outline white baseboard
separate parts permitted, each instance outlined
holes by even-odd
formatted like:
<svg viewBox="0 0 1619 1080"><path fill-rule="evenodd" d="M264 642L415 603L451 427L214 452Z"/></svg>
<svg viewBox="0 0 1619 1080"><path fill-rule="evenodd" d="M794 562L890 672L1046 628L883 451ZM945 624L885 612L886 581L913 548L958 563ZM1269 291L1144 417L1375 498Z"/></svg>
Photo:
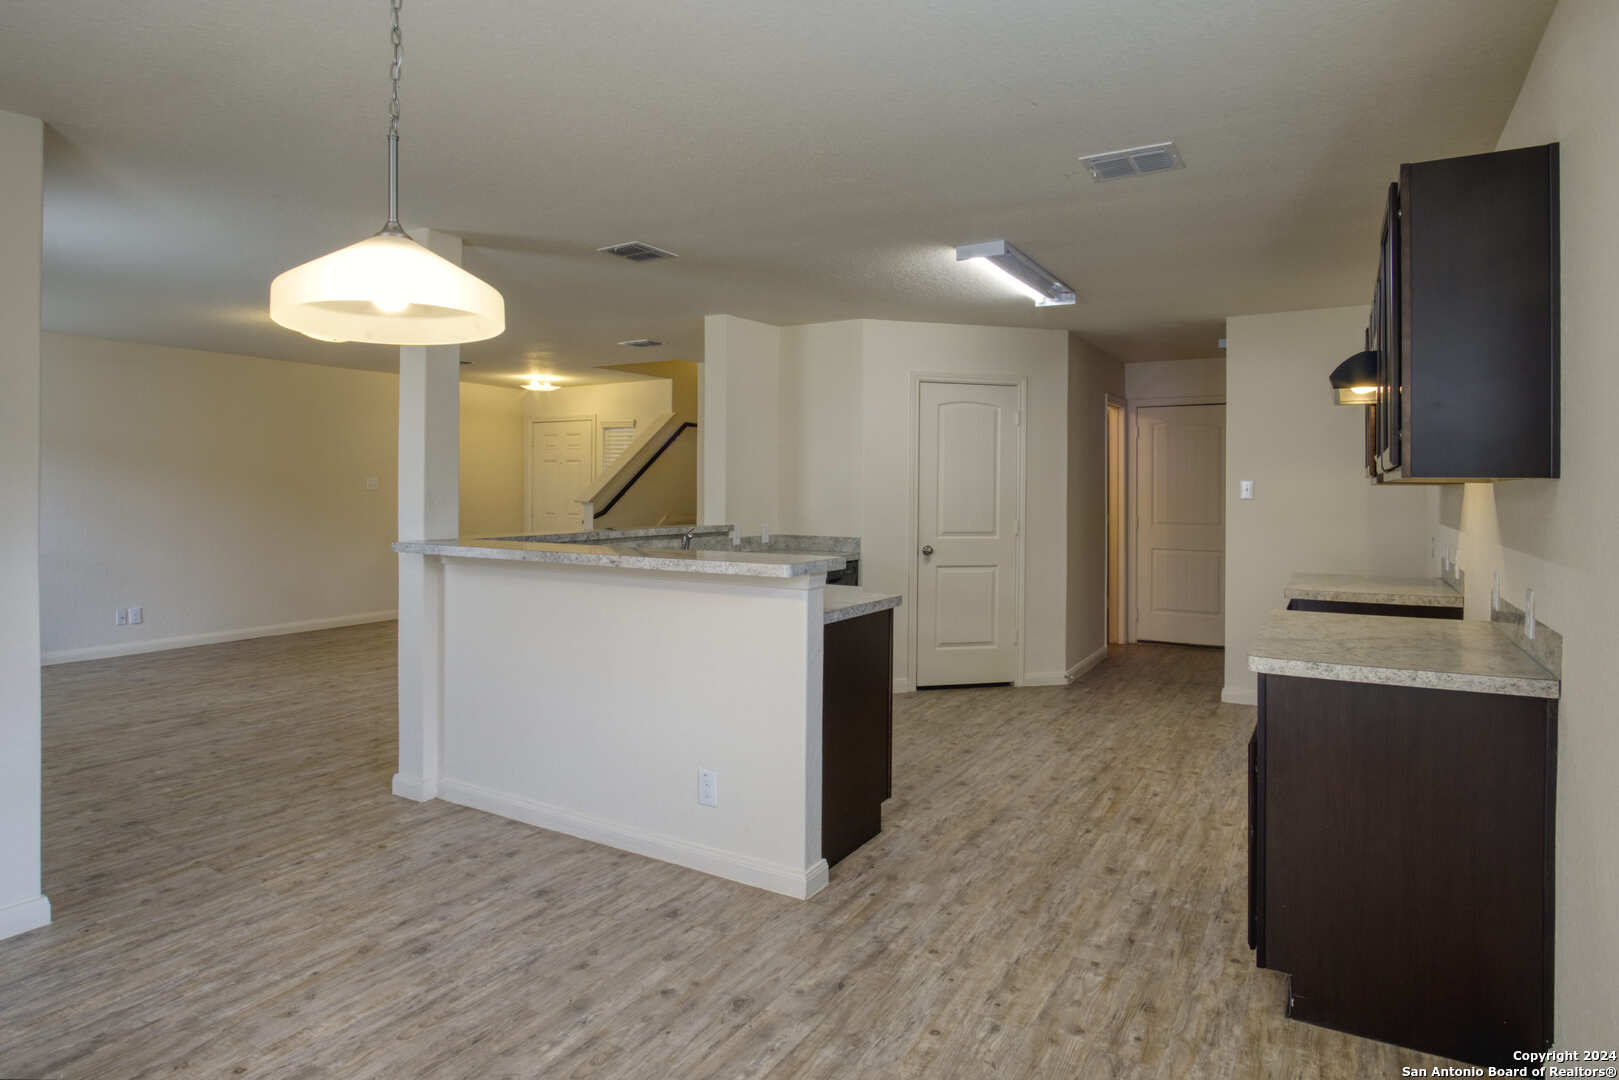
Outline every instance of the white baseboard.
<svg viewBox="0 0 1619 1080"><path fill-rule="evenodd" d="M1252 706L1257 706L1257 688L1249 688L1225 686L1221 692L1221 701L1227 703Z"/></svg>
<svg viewBox="0 0 1619 1080"><path fill-rule="evenodd" d="M418 802L430 801L438 796L437 782L429 783L420 776L395 773L392 780L392 793L397 796Z"/></svg>
<svg viewBox="0 0 1619 1080"><path fill-rule="evenodd" d="M51 910L49 901L43 894L13 904L0 909L0 939L11 937L47 925L51 922Z"/></svg>
<svg viewBox="0 0 1619 1080"><path fill-rule="evenodd" d="M1064 686L1068 684L1068 678L1064 672L1051 672L1047 673L1028 673L1014 685L1021 687L1057 686Z"/></svg>
<svg viewBox="0 0 1619 1080"><path fill-rule="evenodd" d="M114 657L320 630L392 620L397 617L397 611L388 610L194 634L45 652L41 659L42 664L47 665Z"/></svg>
<svg viewBox="0 0 1619 1080"><path fill-rule="evenodd" d="M798 899L808 899L826 886L830 872L824 858L803 869L786 864L779 864L661 834L455 779L441 778L437 795L446 801L696 870Z"/></svg>
<svg viewBox="0 0 1619 1080"><path fill-rule="evenodd" d="M1068 668L1065 677L1066 681L1071 683L1091 670L1107 658L1109 647L1105 644L1100 648Z"/></svg>

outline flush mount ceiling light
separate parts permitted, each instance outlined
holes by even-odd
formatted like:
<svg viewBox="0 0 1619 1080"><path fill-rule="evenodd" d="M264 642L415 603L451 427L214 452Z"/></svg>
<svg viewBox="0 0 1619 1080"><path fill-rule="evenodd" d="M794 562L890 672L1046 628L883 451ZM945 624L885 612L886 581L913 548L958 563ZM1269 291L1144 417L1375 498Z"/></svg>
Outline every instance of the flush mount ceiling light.
<svg viewBox="0 0 1619 1080"><path fill-rule="evenodd" d="M399 84L402 62L402 42L399 19L401 0L392 0L392 87L388 132L388 219L380 231L373 236L282 273L270 285L270 318L280 325L322 341L352 341L405 346L445 345L484 340L504 332L504 302L497 289L412 240L400 224L398 214L398 156Z"/></svg>
<svg viewBox="0 0 1619 1080"><path fill-rule="evenodd" d="M981 243L961 245L955 249L957 261L968 261L985 268L995 277L1012 286L1035 302L1038 307L1072 305L1077 301L1074 290L1019 249L1002 239Z"/></svg>
<svg viewBox="0 0 1619 1080"><path fill-rule="evenodd" d="M621 341L617 343L621 346L636 348L646 348L660 346L665 343L656 339L644 338Z"/></svg>
<svg viewBox="0 0 1619 1080"><path fill-rule="evenodd" d="M1336 393L1338 405L1368 405L1373 403L1378 381L1378 353L1374 349L1355 354L1336 367L1329 378Z"/></svg>
<svg viewBox="0 0 1619 1080"><path fill-rule="evenodd" d="M560 388L548 380L542 381L537 377L531 377L530 381L523 386L523 389L531 391L551 392Z"/></svg>

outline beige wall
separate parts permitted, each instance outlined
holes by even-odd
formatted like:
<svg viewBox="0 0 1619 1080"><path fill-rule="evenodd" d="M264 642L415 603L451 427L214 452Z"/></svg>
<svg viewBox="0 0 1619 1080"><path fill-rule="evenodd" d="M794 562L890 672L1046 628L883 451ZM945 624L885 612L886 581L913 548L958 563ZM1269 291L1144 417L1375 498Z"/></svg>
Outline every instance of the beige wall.
<svg viewBox="0 0 1619 1080"><path fill-rule="evenodd" d="M513 535L523 531L525 517L524 392L462 381L459 399L459 474L460 534L468 536Z"/></svg>
<svg viewBox="0 0 1619 1080"><path fill-rule="evenodd" d="M1619 210L1619 7L1608 0L1562 0L1554 13L1498 145L1502 149L1561 142L1562 479L1509 481L1446 491L1440 503L1441 543L1455 546L1468 579L1467 617L1487 618L1492 577L1500 571L1505 598L1522 605L1526 588L1534 589L1537 618L1565 635L1557 811L1556 1032L1559 1047L1610 1047L1619 1028L1619 998L1611 985L1619 963L1619 785L1619 725L1614 721L1619 684L1619 578L1612 548L1619 533L1619 445L1613 409L1619 398Z"/></svg>
<svg viewBox="0 0 1619 1080"><path fill-rule="evenodd" d="M40 853L41 747L39 529L40 340L43 126L37 119L0 111L0 263L0 938L49 922L49 904L41 893Z"/></svg>
<svg viewBox="0 0 1619 1080"><path fill-rule="evenodd" d="M57 661L389 616L395 607L396 560L389 548L396 532L397 376L386 374L47 333L43 340L42 598L45 653ZM521 392L463 384L461 404L461 518L464 528L515 532L521 507ZM143 606L142 626L114 627L115 607Z"/></svg>
<svg viewBox="0 0 1619 1080"><path fill-rule="evenodd" d="M1246 665L1249 645L1269 611L1284 606L1283 590L1292 572L1304 571L1422 575L1434 572L1429 554L1437 495L1432 487L1373 485L1363 472L1364 409L1336 405L1327 380L1335 365L1361 348L1369 308L1360 306L1230 318L1227 325L1226 398L1227 403L1225 700L1253 704L1257 681ZM1238 499L1240 481L1254 481L1254 500Z"/></svg>
<svg viewBox="0 0 1619 1080"><path fill-rule="evenodd" d="M1184 398L1220 399L1225 394L1226 362L1223 357L1131 363L1126 366L1126 393L1132 401L1151 399L1166 400Z"/></svg>
<svg viewBox="0 0 1619 1080"><path fill-rule="evenodd" d="M1105 656L1107 644L1107 495L1108 437L1106 407L1107 396L1123 397L1126 389L1126 364L1084 341L1076 333L1068 335L1067 480L1067 541L1066 668L1071 671Z"/></svg>
<svg viewBox="0 0 1619 1080"><path fill-rule="evenodd" d="M863 585L906 597L895 631L895 674L903 685L910 679L911 546L913 373L977 374L1028 379L1025 600L1023 630L1027 682L1061 682L1066 669L1067 569L1067 333L1056 331L868 320L780 328L727 316L709 316L704 368L704 522L736 524L751 535L765 522L777 531L861 536Z"/></svg>

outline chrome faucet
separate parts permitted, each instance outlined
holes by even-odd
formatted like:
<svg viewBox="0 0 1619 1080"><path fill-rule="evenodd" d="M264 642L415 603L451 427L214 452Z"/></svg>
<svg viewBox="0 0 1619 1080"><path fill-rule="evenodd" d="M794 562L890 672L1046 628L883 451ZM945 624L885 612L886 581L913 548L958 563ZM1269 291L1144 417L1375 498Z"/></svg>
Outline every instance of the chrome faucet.
<svg viewBox="0 0 1619 1080"><path fill-rule="evenodd" d="M681 540L681 550L690 550L693 537L698 530L698 525L693 525L686 531Z"/></svg>

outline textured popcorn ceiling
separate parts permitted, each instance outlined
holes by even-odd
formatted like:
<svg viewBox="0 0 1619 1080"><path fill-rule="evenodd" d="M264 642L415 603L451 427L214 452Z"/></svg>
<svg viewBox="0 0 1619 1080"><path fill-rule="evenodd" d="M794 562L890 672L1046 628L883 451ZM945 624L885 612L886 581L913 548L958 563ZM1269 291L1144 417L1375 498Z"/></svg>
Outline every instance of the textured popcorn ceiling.
<svg viewBox="0 0 1619 1080"><path fill-rule="evenodd" d="M1072 328L1129 360L1209 355L1227 314L1367 302L1385 188L1400 162L1492 149L1553 4L1548 0L904 0L849 2L405 0L402 217L467 238L466 265L504 291L510 325L504 337L464 348L469 377L504 383L531 370L561 373L643 358L613 343L642 335L667 342L658 357L701 359L701 316L721 312L780 324L862 317ZM273 326L264 314L268 282L278 271L374 232L383 218L387 3L320 0L204 4L183 0L10 0L0 5L0 107L48 122L45 324L53 330L361 367L391 367L389 349L316 344ZM1013 241L1078 289L1077 306L1042 310L953 262L952 244L998 238ZM1187 168L1103 185L1091 182L1077 155L1176 139ZM681 259L635 264L594 250L635 239L675 251Z"/></svg>

